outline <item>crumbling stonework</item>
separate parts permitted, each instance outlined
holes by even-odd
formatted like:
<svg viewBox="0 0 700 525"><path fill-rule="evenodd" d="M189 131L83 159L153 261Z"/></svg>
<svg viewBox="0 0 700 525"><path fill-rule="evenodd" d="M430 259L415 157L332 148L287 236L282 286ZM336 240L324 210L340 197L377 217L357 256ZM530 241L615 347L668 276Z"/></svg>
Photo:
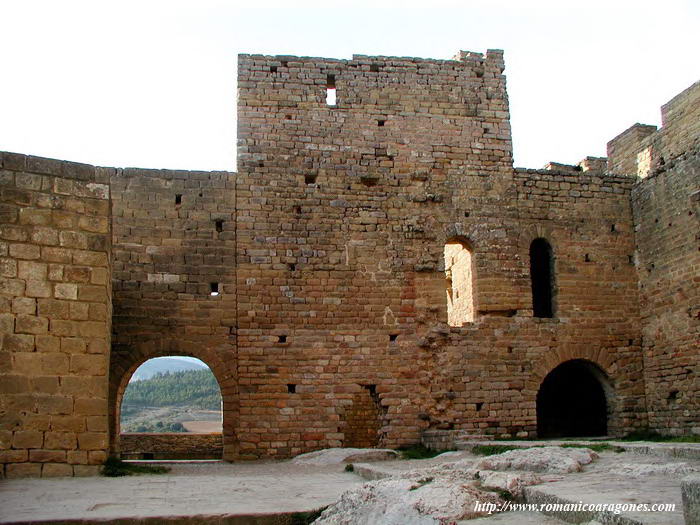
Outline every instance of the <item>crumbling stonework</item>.
<svg viewBox="0 0 700 525"><path fill-rule="evenodd" d="M587 157L578 167L552 163L544 170L513 169L503 53L493 50L485 54L462 52L453 60L355 56L352 60L246 55L239 56L238 173L95 168L30 157L2 154L2 174L3 352L0 445L5 475L41 475L41 460L32 460L30 451L47 449L45 441L22 444L23 435L41 425L42 439L51 432L51 420L38 420L39 380L52 395L75 380L64 415L77 418L76 441L66 442L42 473L83 473L67 465L98 462L107 452L120 453L119 413L122 395L132 373L144 360L165 355L191 355L208 363L223 390L223 458L286 457L325 447L381 445L391 447L418 443L426 430L509 437L536 436L541 418L565 433L563 406L537 395L544 380L564 362L599 390L605 406L599 416L607 433L620 434L644 427L687 433L698 426L698 291L697 208L698 204L696 84L664 107L664 126L659 131L638 124L609 143L609 160ZM25 360L40 353L38 340L70 320L74 333L65 334L68 365L43 372ZM533 310L534 267L531 258L534 240L545 247L547 274L537 285L549 308ZM44 211L65 201L65 179L79 207L72 222L55 222L56 241L46 229L61 217ZM63 242L77 253L64 262L49 254ZM52 270L53 264L78 265L88 267L81 273ZM78 397L90 397L98 413L85 414ZM107 350L110 316L95 320L98 305L111 315L111 352ZM72 365L72 351L101 361ZM58 310L41 310L39 302L50 297ZM100 443L78 440L99 431ZM97 253L93 262L81 259L83 252ZM91 282L111 275L112 298L108 282Z"/></svg>

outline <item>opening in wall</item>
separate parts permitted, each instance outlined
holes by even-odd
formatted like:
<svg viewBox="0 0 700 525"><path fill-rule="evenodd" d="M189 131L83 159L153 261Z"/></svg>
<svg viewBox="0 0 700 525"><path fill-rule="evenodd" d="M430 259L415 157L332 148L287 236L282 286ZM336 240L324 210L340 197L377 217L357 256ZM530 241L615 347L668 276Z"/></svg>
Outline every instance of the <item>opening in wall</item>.
<svg viewBox="0 0 700 525"><path fill-rule="evenodd" d="M223 400L220 386L211 369L202 361L189 356L172 355L145 360L133 373L121 394L117 396L118 436L120 454L123 459L179 460L192 459L220 459L222 455Z"/></svg>
<svg viewBox="0 0 700 525"><path fill-rule="evenodd" d="M327 75L326 92L326 104L330 106L336 106L336 84L335 75L329 74Z"/></svg>
<svg viewBox="0 0 700 525"><path fill-rule="evenodd" d="M548 241L542 238L538 238L531 243L530 250L530 265L533 311L534 317L547 318L552 318L554 315L554 293L555 288L554 263L551 246Z"/></svg>
<svg viewBox="0 0 700 525"><path fill-rule="evenodd" d="M217 296L220 294L219 283L217 282L213 282L211 283L210 284L210 296Z"/></svg>
<svg viewBox="0 0 700 525"><path fill-rule="evenodd" d="M447 242L444 249L446 285L447 313L447 321L450 326L461 326L465 323L474 321L473 257L469 244L464 240L456 239Z"/></svg>

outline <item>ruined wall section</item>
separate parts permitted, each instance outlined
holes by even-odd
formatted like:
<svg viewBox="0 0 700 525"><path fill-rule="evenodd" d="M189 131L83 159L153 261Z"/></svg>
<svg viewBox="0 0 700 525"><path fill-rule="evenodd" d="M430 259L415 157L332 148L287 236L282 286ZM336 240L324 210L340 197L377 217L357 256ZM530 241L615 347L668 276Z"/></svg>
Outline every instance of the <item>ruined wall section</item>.
<svg viewBox="0 0 700 525"><path fill-rule="evenodd" d="M637 123L613 139L608 144L608 172L613 173L644 178L651 174L664 169L664 165L679 155L697 148L700 140L700 80L676 96L661 108L662 126L659 130L652 126Z"/></svg>
<svg viewBox="0 0 700 525"><path fill-rule="evenodd" d="M235 174L224 172L202 172L159 170L119 169L110 172L113 191L113 247L114 333L110 374L110 418L113 448L118 449L119 403L130 376L141 363L150 358L168 355L187 355L199 358L211 368L221 387L224 405L225 458L235 457L237 398L236 368L236 261Z"/></svg>
<svg viewBox="0 0 700 525"><path fill-rule="evenodd" d="M109 357L111 314L110 266L109 179L105 170L87 165L9 153L0 153L0 336L2 340L0 377L0 477L94 475L106 457L108 445L107 418L107 369Z"/></svg>
<svg viewBox="0 0 700 525"><path fill-rule="evenodd" d="M514 217L510 131L501 52L490 51L486 56L468 53L453 61L357 56L350 60L240 55L239 59L238 154L240 170L237 187L239 374L241 389L241 448L252 455L289 455L321 447L342 445L349 434L344 430L355 399L365 389L375 389L380 404L379 442L390 446L415 443L425 426L425 394L431 389L429 369L417 365L423 352L416 343L436 324L447 322L444 246L448 239L463 237L482 250L475 266L481 288L476 307L487 311L507 308L519 294L517 285L506 285L514 269L503 263L503 253L514 253L516 240L501 227L504 218ZM327 105L325 98L330 79L335 87L336 105Z"/></svg>
<svg viewBox="0 0 700 525"><path fill-rule="evenodd" d="M650 429L666 434L700 433L700 391L700 265L700 150L696 148L667 162L663 168L653 173L634 187L632 197L635 219L645 370Z"/></svg>

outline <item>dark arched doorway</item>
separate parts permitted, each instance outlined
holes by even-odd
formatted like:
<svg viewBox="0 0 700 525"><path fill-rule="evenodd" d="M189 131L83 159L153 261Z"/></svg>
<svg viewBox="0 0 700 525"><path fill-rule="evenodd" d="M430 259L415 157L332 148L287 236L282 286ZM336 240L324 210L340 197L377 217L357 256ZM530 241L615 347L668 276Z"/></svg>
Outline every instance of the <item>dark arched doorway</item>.
<svg viewBox="0 0 700 525"><path fill-rule="evenodd" d="M604 385L607 381L604 373L593 363L578 359L565 362L554 369L544 378L537 395L537 427L538 437L548 438L569 437L603 436L607 434L607 403Z"/></svg>

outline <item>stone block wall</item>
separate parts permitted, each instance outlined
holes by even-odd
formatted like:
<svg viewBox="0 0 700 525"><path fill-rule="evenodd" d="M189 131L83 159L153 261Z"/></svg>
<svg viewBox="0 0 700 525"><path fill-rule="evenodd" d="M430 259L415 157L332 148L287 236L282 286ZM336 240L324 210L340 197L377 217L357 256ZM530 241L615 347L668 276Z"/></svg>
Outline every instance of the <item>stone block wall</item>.
<svg viewBox="0 0 700 525"><path fill-rule="evenodd" d="M124 433L119 436L120 446L120 455L122 459L185 460L222 459L223 448L222 433L214 433L192 434L186 433Z"/></svg>
<svg viewBox="0 0 700 525"><path fill-rule="evenodd" d="M113 247L114 333L110 369L110 423L112 450L119 453L119 418L122 395L134 370L149 358L171 355L186 355L199 358L209 366L216 377L222 392L225 458L236 456L237 373L236 344L236 258L235 175L227 172L202 172L161 170L115 169L110 172L113 195Z"/></svg>
<svg viewBox="0 0 700 525"><path fill-rule="evenodd" d="M454 428L502 436L535 435L535 395L544 376L561 362L574 358L590 360L607 374L615 394L610 400L611 431L618 432L644 425L643 387L639 346L637 289L633 268L634 241L629 197L632 181L624 177L605 178L589 173L512 171L503 59L497 51L485 56L465 52L455 62L357 56L350 61L243 55L239 58L239 171L237 189L239 364L242 454L287 456L315 448L343 445L353 433L344 418L363 389L375 388L380 409L379 442L386 447L415 443L427 428ZM452 240L464 241L473 251L473 323L448 327L444 248ZM555 247L559 310L556 319L533 319L528 249L536 237L546 237ZM336 104L329 107L323 100L330 74L336 90Z"/></svg>
<svg viewBox="0 0 700 525"><path fill-rule="evenodd" d="M667 161L664 169L653 173L634 187L632 199L635 218L642 329L647 406L650 428L662 433L682 434L690 432L700 433L700 368L700 149L695 149Z"/></svg>
<svg viewBox="0 0 700 525"><path fill-rule="evenodd" d="M286 456L325 446L342 446L349 436L344 415L352 412L356 397L366 388L374 388L380 401L379 441L387 446L416 443L425 424L419 418L427 371L416 367L421 352L416 343L423 330L418 319L447 321L444 242L473 230L496 245L476 263L481 276L480 308L498 308L509 299L488 289L490 281L507 278L496 251L505 243L498 228L512 181L510 132L502 53L492 50L486 55L466 53L452 61L357 56L348 61L307 58L240 55L239 60L238 154L240 171L237 178L238 324L241 453ZM336 105L325 104L330 75L336 92Z"/></svg>
<svg viewBox="0 0 700 525"><path fill-rule="evenodd" d="M107 370L109 357L111 317L109 176L104 170L92 166L10 153L0 153L0 319L2 343L0 366L0 476L65 476L94 474L106 457L108 445L107 418Z"/></svg>
<svg viewBox="0 0 700 525"><path fill-rule="evenodd" d="M660 432L680 434L700 431L698 416L700 340L700 292L698 276L700 272L700 223L698 218L700 197L700 82L696 82L662 107L662 127L657 131L649 126L643 137L620 149L621 137L630 136L642 125L634 126L608 144L616 152L608 166L622 174L643 177L633 188L630 205L633 209L640 302L642 344L649 427Z"/></svg>
<svg viewBox="0 0 700 525"><path fill-rule="evenodd" d="M607 377L608 387L609 433L619 434L645 425L637 288L634 266L634 239L629 197L633 182L630 178L592 175L580 172L517 169L515 175L517 198L512 201L518 220L504 220L499 228L503 237L512 239L512 249L507 252L498 247L502 265L510 270L508 277L493 283L494 289L510 299L503 310L481 310L474 323L448 328L435 323L418 343L422 350L419 368L430 372L426 374L427 395L415 402L421 405L431 428L465 430L474 435L517 436L534 436L536 429L536 395L542 381L557 365L572 359L582 359L594 363ZM555 285L555 312L553 318L533 318L528 248L535 238L547 238L553 249ZM477 262L491 246L475 242L474 257ZM478 274L475 285L477 304L480 298L481 283Z"/></svg>
<svg viewBox="0 0 700 525"><path fill-rule="evenodd" d="M605 159L588 157L577 167L550 162L546 170L513 169L502 52L491 50L485 54L462 52L453 60L355 56L352 60L244 55L239 56L238 173L100 168L13 154L1 154L0 321L4 357L0 370L0 454L4 476L91 474L108 452L130 454L134 439L119 440L120 399L134 370L148 358L186 354L205 361L223 389L223 459L291 456L327 446L411 446L430 434L440 443L457 436L533 437L537 431L537 395L544 378L561 363L581 359L601 383L607 403L609 434L620 434L647 426L680 434L697 428L698 298L698 230L697 83L665 106L663 128L636 125L609 143L608 175L603 174ZM535 239L545 239L552 250L553 317L535 317L529 247ZM460 323L449 317L448 292L459 292ZM446 246L460 247L460 256L446 261ZM461 280L447 280L457 270Z"/></svg>

